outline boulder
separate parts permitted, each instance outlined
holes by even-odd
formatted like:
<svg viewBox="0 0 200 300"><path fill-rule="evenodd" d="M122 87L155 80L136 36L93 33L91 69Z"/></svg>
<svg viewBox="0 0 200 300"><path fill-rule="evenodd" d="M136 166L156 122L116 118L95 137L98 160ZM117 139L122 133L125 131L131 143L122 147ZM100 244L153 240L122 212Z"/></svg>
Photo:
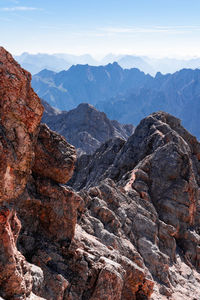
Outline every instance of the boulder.
<svg viewBox="0 0 200 300"><path fill-rule="evenodd" d="M33 172L34 172L42 177L49 178L57 182L62 183L66 183L72 176L74 168L76 157L76 153L75 148L71 145L61 136L55 132L51 131L45 124L41 124L40 127L37 143L35 146L35 162L33 168Z"/></svg>

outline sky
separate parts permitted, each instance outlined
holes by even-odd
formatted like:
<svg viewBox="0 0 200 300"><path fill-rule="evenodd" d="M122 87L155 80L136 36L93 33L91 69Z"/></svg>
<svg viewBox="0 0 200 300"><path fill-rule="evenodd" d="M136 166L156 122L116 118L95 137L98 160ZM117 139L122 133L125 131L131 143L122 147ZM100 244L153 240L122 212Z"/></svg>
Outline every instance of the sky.
<svg viewBox="0 0 200 300"><path fill-rule="evenodd" d="M173 57L200 56L200 0L84 0L0 0L0 45L4 47L13 54L20 54L24 52L35 53L63 53L80 54L89 53L96 57L102 57L108 53L119 54L124 54L145 55L159 57Z"/></svg>

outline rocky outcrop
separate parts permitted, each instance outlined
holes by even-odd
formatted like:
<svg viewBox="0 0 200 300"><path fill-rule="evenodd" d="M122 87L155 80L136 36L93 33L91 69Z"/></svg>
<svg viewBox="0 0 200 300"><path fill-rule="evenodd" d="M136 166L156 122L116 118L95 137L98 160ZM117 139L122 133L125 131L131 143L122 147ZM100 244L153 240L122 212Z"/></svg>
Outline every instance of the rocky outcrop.
<svg viewBox="0 0 200 300"><path fill-rule="evenodd" d="M49 181L41 181L41 179L33 179L25 194L20 199L18 209L19 214L22 221L22 229L19 241L19 247L23 254L33 263L41 267L44 273L44 282L38 294L46 299L104 299L105 295L110 299L129 299L130 295L134 296L137 292L141 294L150 295L152 291L153 283L151 276L145 267L142 258L137 252L133 245L125 238L121 240L118 230L112 234L103 229L103 224L97 219L93 218L93 226L86 228L81 220L84 211L84 219L87 219L86 207L84 200L85 196L90 202L90 195L77 195L72 191L53 183ZM105 210L105 222L110 218ZM94 234L94 228L98 228L100 226L97 230L98 234ZM78 207L78 225L76 215ZM116 223L112 226L120 225ZM91 221L89 217L88 222Z"/></svg>
<svg viewBox="0 0 200 300"><path fill-rule="evenodd" d="M10 54L1 46L0 51L0 144L1 151L0 160L0 238L1 242L0 251L1 260L0 267L0 295L6 299L24 299L31 294L32 288L32 279L30 267L16 247L16 242L20 228L20 223L11 204L23 191L31 171L34 159L34 148L36 141L39 123L42 116L43 108L38 97L33 91L30 85L31 77L29 73L24 70L15 62Z"/></svg>
<svg viewBox="0 0 200 300"><path fill-rule="evenodd" d="M11 55L2 48L0 48L0 100L0 146L1 150L0 165L0 202L7 201L18 196L23 190L26 184L27 178L31 169L34 157L34 146L36 139L37 131L37 127L41 119L43 108L37 95L33 91L30 85L31 79L31 75L20 67L13 59Z"/></svg>
<svg viewBox="0 0 200 300"><path fill-rule="evenodd" d="M106 178L106 173L107 171L113 163L116 157L120 150L125 144L125 140L120 138L115 138L103 143L101 147L97 149L93 155L82 155L78 158L73 176L68 185L73 186L74 190L79 190L83 188L87 188L91 186L97 185L102 180Z"/></svg>
<svg viewBox="0 0 200 300"><path fill-rule="evenodd" d="M35 147L35 160L33 168L33 172L34 172L43 177L49 178L57 182L66 183L71 177L73 173L76 156L76 152L74 147L68 143L67 143L65 139L58 134L50 130L45 124L41 124L39 129L39 133L37 143Z"/></svg>
<svg viewBox="0 0 200 300"><path fill-rule="evenodd" d="M105 144L92 156L86 158L82 157L78 160L77 170L71 182L75 188L91 187L95 197L101 198L95 205L95 213L104 225L111 224L115 219L120 220L113 206L121 191L124 196L132 198L127 201L132 206L119 205L129 229L125 234L132 235L131 243L135 245L156 282L161 282L160 292L168 296L174 292L174 296L182 293L177 291L177 276L171 270L171 265L182 269L182 258L192 269L196 268L199 272L199 245L200 241L199 230L199 160L200 146L195 137L191 136L180 124L179 120L168 114L160 112L153 114L142 121L128 141L120 146L117 154L110 156L110 144ZM115 194L110 184L102 182L100 186L105 186L105 192L94 186L98 185L98 178L92 174L98 173L100 181L110 176L117 184ZM98 157L103 157L104 161L109 162L105 168L99 168ZM104 211L109 211L110 217L105 221ZM185 289L190 290L190 283L185 282ZM199 274L196 279L193 277L196 286L198 286ZM94 213L91 209L94 201L89 209L90 213L94 218ZM113 205L108 210L106 201ZM88 227L90 218L85 221ZM119 228L123 228L120 223ZM114 232L113 228L109 231Z"/></svg>
<svg viewBox="0 0 200 300"><path fill-rule="evenodd" d="M1 296L7 299L12 299L16 297L16 299L20 299L24 298L31 293L32 287L32 278L30 272L30 267L16 247L16 241L18 237L19 231L21 228L20 223L14 212L5 207L1 207L0 210L0 255L1 259L0 266L0 292Z"/></svg>
<svg viewBox="0 0 200 300"><path fill-rule="evenodd" d="M105 142L113 138L119 137L126 140L133 133L134 129L133 125L123 125L116 121L110 121L104 113L99 111L92 106L86 103L82 103L76 108L70 111L66 112L60 112L50 107L50 105L44 101L42 101L45 109L42 121L48 125L52 129L64 136L70 143L76 147L78 155L87 154L91 154Z"/></svg>

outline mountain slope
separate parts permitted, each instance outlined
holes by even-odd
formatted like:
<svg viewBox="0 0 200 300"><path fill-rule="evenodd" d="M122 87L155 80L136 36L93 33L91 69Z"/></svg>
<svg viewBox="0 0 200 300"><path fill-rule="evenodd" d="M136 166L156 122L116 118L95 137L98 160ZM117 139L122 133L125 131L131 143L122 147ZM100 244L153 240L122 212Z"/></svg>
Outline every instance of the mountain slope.
<svg viewBox="0 0 200 300"><path fill-rule="evenodd" d="M88 104L84 103L80 104L77 108L67 112L59 112L55 109L51 108L49 104L43 101L45 109L42 121L48 125L51 129L59 133L65 137L70 143L76 147L79 155L85 153L90 154L94 152L104 142L110 139L117 137L121 138L125 140L133 133L134 129L133 125L123 125L116 121L112 121L108 119L104 113L99 111L92 106Z"/></svg>

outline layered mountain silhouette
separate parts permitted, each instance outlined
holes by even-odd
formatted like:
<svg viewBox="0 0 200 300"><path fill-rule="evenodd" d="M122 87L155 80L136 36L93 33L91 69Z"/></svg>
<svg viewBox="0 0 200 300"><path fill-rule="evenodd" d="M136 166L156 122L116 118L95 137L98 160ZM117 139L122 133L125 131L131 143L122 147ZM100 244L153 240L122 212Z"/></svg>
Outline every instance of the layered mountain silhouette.
<svg viewBox="0 0 200 300"><path fill-rule="evenodd" d="M155 111L162 110L173 114L181 119L184 126L200 139L200 121L199 117L200 109L200 70L184 69L173 74L165 74L157 73L155 77L145 74L137 69L123 69L116 63L95 67L87 65L79 65L73 66L67 71L56 73L45 69L33 77L32 86L41 98L45 100L53 106L63 110L68 110L74 108L83 101L94 105L98 109L105 112L110 119L115 119L122 123L130 123L137 125L142 118Z"/></svg>
<svg viewBox="0 0 200 300"><path fill-rule="evenodd" d="M25 52L20 55L16 56L15 55L16 60L22 65L22 67L26 69L33 74L35 74L39 72L44 69L48 69L53 71L57 71L66 70L74 64L82 63L83 64L87 63L90 64L94 65L99 64L88 54L78 56L70 54L48 54L44 53L32 54Z"/></svg>
<svg viewBox="0 0 200 300"><path fill-rule="evenodd" d="M96 149L100 147L102 143L114 138L120 138L125 141L129 136L133 134L134 130L133 124L124 125L114 120L109 120L105 113L99 111L92 106L86 103L82 103L76 108L67 112L68 111L59 111L53 108L46 102L42 100L42 103L45 109L42 120L45 123L53 130L59 133L67 139L71 144L77 148L78 155L84 154L92 154Z"/></svg>
<svg viewBox="0 0 200 300"><path fill-rule="evenodd" d="M130 90L139 90L143 85L148 83L153 80L153 76L147 75L137 69L123 69L116 63L115 63L104 66L98 66L80 65L72 66L69 70L56 73L48 70L44 70L33 76L32 82L32 86L39 96L53 106L63 110L68 110L75 107L80 103L85 102L94 105L101 101L107 100L118 95L126 93Z"/></svg>
<svg viewBox="0 0 200 300"><path fill-rule="evenodd" d="M87 64L95 66L105 65L109 63L118 62L119 65L124 68L137 68L144 72L149 74L154 75L158 72L162 72L164 74L169 73L173 73L184 68L190 68L194 69L200 67L200 57L188 58L170 58L166 57L162 58L154 58L146 56L130 55L125 54L117 55L111 53L99 60L95 59L89 54L77 55L63 53L49 54L41 53L35 54L31 54L26 52L14 57L16 58L16 60L25 68L33 74L35 74L41 71L46 68L53 71L57 71L66 70L73 65L80 64Z"/></svg>
<svg viewBox="0 0 200 300"><path fill-rule="evenodd" d="M200 109L200 70L184 69L173 74L162 75L161 73L158 73L153 80L149 80L140 88L127 95L119 96L114 97L108 101L104 101L97 103L97 108L106 112L109 118L114 118L121 122L134 122L134 124L138 124L140 120L149 114L155 111L162 110L173 114L182 120L184 126L196 136L200 139L200 123L199 119Z"/></svg>

